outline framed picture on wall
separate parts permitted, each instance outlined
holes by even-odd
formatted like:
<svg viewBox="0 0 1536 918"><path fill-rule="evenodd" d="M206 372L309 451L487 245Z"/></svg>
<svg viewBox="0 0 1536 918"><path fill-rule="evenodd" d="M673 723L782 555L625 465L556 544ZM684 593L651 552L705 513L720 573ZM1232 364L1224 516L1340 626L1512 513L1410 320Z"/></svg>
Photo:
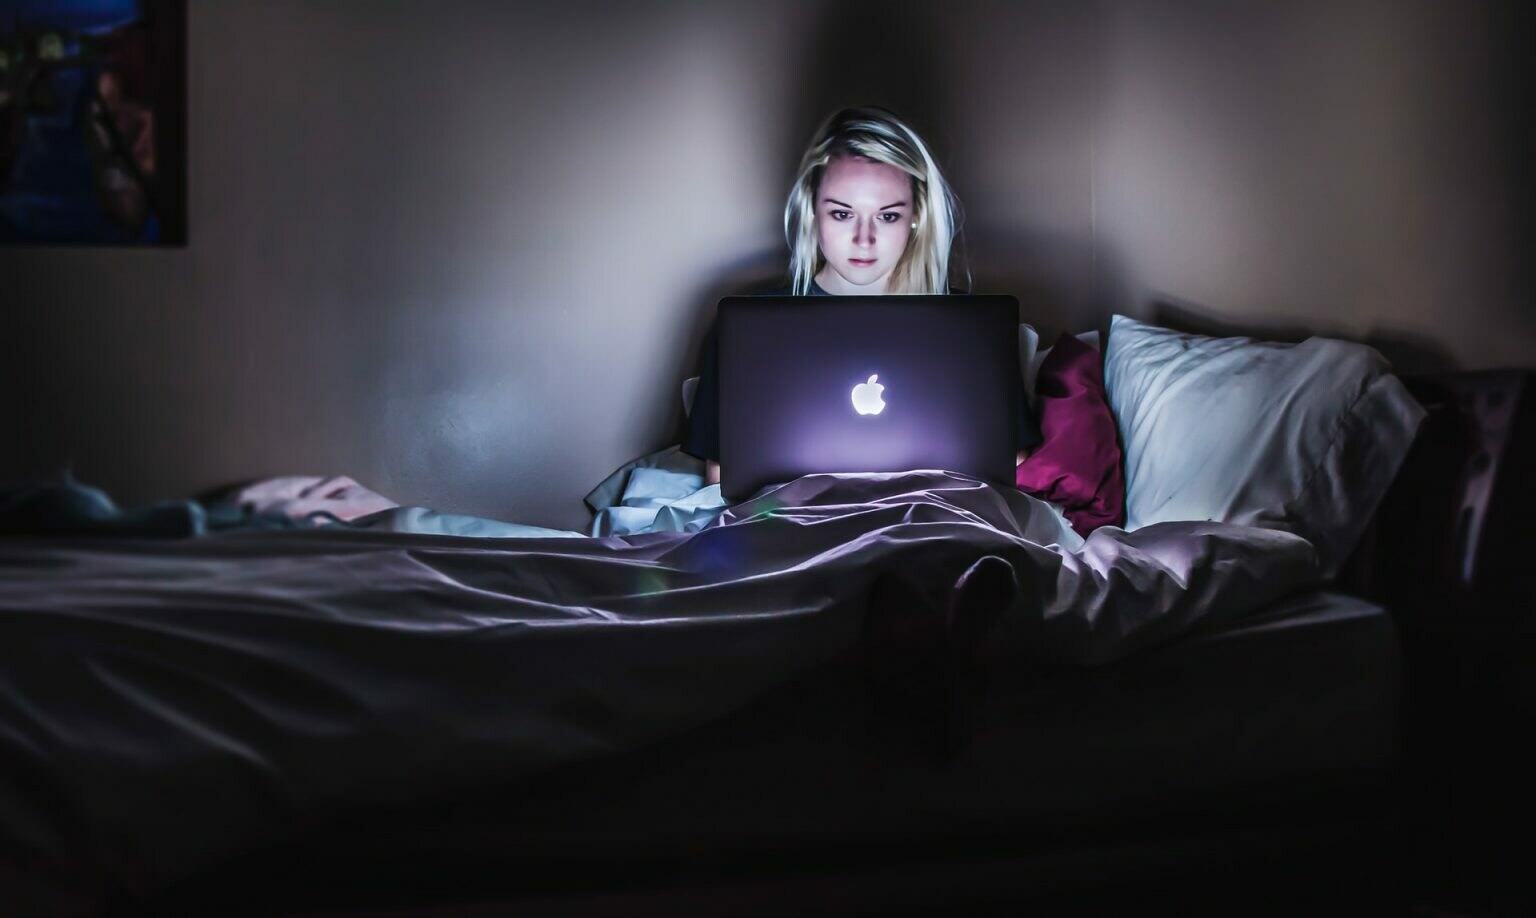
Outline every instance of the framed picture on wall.
<svg viewBox="0 0 1536 918"><path fill-rule="evenodd" d="M186 0L0 0L0 244L171 246L186 244Z"/></svg>

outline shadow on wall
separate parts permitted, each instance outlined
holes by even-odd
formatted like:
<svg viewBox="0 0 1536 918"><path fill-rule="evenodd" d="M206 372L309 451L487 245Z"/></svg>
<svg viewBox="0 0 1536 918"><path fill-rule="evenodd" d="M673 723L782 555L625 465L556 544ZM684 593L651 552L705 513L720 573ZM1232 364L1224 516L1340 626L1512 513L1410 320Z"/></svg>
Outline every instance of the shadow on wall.
<svg viewBox="0 0 1536 918"><path fill-rule="evenodd" d="M772 291L785 285L786 254L781 249L757 251L721 266L686 295L687 302L695 305L696 320L688 326L687 341L683 347L672 346L670 353L682 352L676 375L675 398L670 398L671 414L661 429L672 431L662 446L680 443L685 432L685 419L681 404L681 385L684 380L697 374L703 342L714 323L719 300L727 296L754 295Z"/></svg>
<svg viewBox="0 0 1536 918"><path fill-rule="evenodd" d="M946 118L943 88L946 71L945 62L939 59L934 37L943 26L929 5L902 6L895 16L891 4L874 0L847 0L825 5L807 29L812 36L797 103L791 110L790 132L785 136L783 186L786 194L803 149L820 120L837 108L873 104L895 111L932 145L936 157L943 164L953 128Z"/></svg>
<svg viewBox="0 0 1536 918"><path fill-rule="evenodd" d="M1146 319L1153 324L1195 334L1219 337L1241 336L1280 342L1298 342L1314 336L1351 340L1370 346L1382 354L1398 373L1431 373L1457 369L1458 363L1444 345L1428 337L1391 329L1376 329L1363 336L1336 335L1285 322L1234 322L1221 317L1217 309L1161 295L1153 297Z"/></svg>
<svg viewBox="0 0 1536 918"><path fill-rule="evenodd" d="M975 293L1004 293L1016 296L1020 304L1020 321L1033 325L1047 343L1062 333L1076 334L1095 329L1106 334L1117 298L1113 295L1124 283L1118 257L1100 241L1083 236L1036 230L1020 225L1006 226L983 226L974 234L976 262L992 267L976 277Z"/></svg>

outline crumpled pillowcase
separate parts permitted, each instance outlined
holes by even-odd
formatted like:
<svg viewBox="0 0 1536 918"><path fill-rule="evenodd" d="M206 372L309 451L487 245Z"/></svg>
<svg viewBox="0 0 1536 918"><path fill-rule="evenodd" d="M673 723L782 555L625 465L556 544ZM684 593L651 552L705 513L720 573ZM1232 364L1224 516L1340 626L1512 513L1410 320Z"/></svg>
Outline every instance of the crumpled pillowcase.
<svg viewBox="0 0 1536 918"><path fill-rule="evenodd" d="M1027 323L1021 323L1019 327L1019 363L1027 396L1033 409L1039 404L1036 389L1036 380L1045 360L1053 349L1048 347L1043 349L1039 348L1039 334L1033 326ZM1091 330L1074 336L1080 341L1096 351L1102 352L1098 330Z"/></svg>
<svg viewBox="0 0 1536 918"><path fill-rule="evenodd" d="M1127 530L1175 520L1211 520L1288 531L1311 541L1325 576L1333 576L1346 560L1399 469L1425 413L1375 350L1357 343L1314 337L1293 345L1241 337L1217 338L1183 333L1116 315L1112 321L1104 363L1106 389L1124 448Z"/></svg>
<svg viewBox="0 0 1536 918"><path fill-rule="evenodd" d="M1046 354L1033 381L1037 416L1044 439L1016 469L1016 485L1020 490L1058 505L1077 533L1085 537L1102 525L1120 525L1124 519L1125 491L1117 429L1105 390L1100 352L1081 339L1064 333Z"/></svg>

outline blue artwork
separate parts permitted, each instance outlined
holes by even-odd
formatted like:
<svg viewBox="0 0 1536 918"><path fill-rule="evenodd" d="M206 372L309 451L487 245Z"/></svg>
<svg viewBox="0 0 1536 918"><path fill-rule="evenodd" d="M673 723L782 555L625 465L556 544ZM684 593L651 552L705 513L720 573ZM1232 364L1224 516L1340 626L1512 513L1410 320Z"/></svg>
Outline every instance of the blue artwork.
<svg viewBox="0 0 1536 918"><path fill-rule="evenodd" d="M185 0L0 0L0 244L182 245L186 242L185 67Z"/></svg>

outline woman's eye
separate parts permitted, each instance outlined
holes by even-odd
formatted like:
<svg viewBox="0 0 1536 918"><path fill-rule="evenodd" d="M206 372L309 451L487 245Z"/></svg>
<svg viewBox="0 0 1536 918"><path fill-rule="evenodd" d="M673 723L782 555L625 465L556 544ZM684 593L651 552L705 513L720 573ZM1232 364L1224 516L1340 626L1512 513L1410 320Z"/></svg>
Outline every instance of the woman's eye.
<svg viewBox="0 0 1536 918"><path fill-rule="evenodd" d="M880 214L881 222L892 223L898 222L901 218L901 214L892 212ZM851 213L845 210L835 210L828 213L833 218L840 221L846 219L851 216Z"/></svg>

